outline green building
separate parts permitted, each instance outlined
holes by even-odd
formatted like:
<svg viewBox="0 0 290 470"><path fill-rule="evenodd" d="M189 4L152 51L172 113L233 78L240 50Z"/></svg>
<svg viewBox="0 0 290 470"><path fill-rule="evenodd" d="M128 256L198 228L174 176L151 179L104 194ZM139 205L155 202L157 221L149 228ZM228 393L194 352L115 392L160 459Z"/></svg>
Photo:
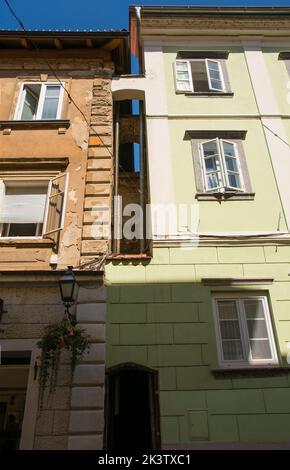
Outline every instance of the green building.
<svg viewBox="0 0 290 470"><path fill-rule="evenodd" d="M290 108L289 91L290 35L290 8L141 7L130 11L132 23L131 38L134 44L136 30L140 34L139 49L140 75L115 79L112 83L114 100L141 99L145 110L148 198L147 225L151 225L149 254L119 256L107 263L105 273L108 297L106 349L107 383L106 446L118 448L129 442L133 447L192 448L290 448L290 370L288 361L290 338L290 184ZM177 215L173 224L165 223L173 209Z"/></svg>

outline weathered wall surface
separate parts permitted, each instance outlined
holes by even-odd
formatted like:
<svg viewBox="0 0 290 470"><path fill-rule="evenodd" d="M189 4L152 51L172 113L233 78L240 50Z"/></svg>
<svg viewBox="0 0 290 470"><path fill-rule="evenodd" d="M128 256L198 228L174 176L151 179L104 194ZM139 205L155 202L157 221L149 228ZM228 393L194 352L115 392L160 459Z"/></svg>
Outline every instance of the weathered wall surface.
<svg viewBox="0 0 290 470"><path fill-rule="evenodd" d="M103 442L104 412L104 385L106 290L97 283L93 281L83 285L79 288L76 308L76 313L79 327L84 329L91 337L91 346L90 350L76 367L73 380L71 376L70 355L66 352L62 353L55 393L50 394L47 389L44 395L43 410L38 413L35 428L34 449L91 449L102 448ZM35 286L24 286L19 285L12 287L0 287L0 296L4 301L6 312L3 316L1 326L0 341L18 339L20 343L24 340L41 338L46 325L62 320L64 308L60 298L58 285ZM28 410L28 415L23 419L28 419L33 410ZM6 386L1 381L0 388ZM26 395L31 392L28 388Z"/></svg>
<svg viewBox="0 0 290 470"><path fill-rule="evenodd" d="M0 132L0 158L15 158L15 162L21 158L41 158L43 162L61 157L69 160L68 166L62 170L69 172L69 182L64 230L60 234L57 268L64 268L69 265L78 266L82 257L102 252L108 248L108 241L95 242L94 223L98 224L99 219L109 220L108 211L91 210L103 203L110 207L112 156L112 100L110 83L114 67L108 52L104 52L102 59L71 59L49 60L51 66L55 69L58 76L84 115L86 120L73 104L64 92L61 119L70 119L69 129L58 127L54 128L42 126L18 129L5 125ZM57 81L43 60L17 58L12 60L2 58L0 66L0 82L1 98L0 121L13 120L20 88L22 81ZM1 244L0 269L49 269L49 262L52 251L52 243L35 240L29 244L10 241L9 245L0 240ZM41 163L30 163L25 177L29 178L29 172L41 172ZM93 129L89 130L86 121L90 123L100 137L95 136ZM46 171L48 178L52 177L51 172ZM82 212L85 205L85 216Z"/></svg>
<svg viewBox="0 0 290 470"><path fill-rule="evenodd" d="M161 429L162 445L195 445L199 443L280 442L289 442L290 432L290 415L289 400L290 374L287 362L287 344L290 340L290 317L289 313L290 297L289 269L290 249L286 246L217 247L210 246L193 249L169 248L154 249L152 263L146 264L107 265L106 276L108 286L107 367L126 362L135 362L158 370L161 414ZM243 292L258 292L268 296L272 317L277 350L281 363L286 369L280 376L274 374L216 377L210 372L218 367L217 349L211 298L212 291ZM273 285L245 285L241 287L206 287L201 282L201 278L257 278L274 277Z"/></svg>

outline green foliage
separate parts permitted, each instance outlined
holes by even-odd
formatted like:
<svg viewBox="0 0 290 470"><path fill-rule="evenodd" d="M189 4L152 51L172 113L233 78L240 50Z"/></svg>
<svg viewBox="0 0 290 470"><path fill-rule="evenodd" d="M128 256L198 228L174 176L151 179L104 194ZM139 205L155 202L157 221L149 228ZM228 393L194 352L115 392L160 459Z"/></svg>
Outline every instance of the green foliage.
<svg viewBox="0 0 290 470"><path fill-rule="evenodd" d="M51 393L55 390L60 360L61 351L66 350L71 352L71 373L73 374L74 368L86 351L90 349L89 337L83 330L76 327L76 322L71 318L64 318L62 321L49 325L45 329L45 333L42 339L37 344L41 351L41 357L39 375L40 397L40 408L43 408L43 402L44 392L49 382L49 392Z"/></svg>

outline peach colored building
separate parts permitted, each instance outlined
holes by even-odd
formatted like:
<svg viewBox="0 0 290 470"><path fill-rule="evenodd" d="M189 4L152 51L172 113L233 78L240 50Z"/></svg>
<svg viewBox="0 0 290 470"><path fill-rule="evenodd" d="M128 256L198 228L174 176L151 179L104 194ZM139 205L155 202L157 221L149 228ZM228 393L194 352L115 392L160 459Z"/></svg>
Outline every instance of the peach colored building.
<svg viewBox="0 0 290 470"><path fill-rule="evenodd" d="M65 32L23 32L0 31L0 201L1 209L0 232L0 270L1 348L0 393L1 448L40 449L56 449L101 448L103 444L104 375L106 294L103 284L103 254L110 250L109 235L96 240L98 227L103 224L110 227L110 213L112 162L112 104L111 81L114 75L128 73L128 35L127 31ZM64 311L58 285L59 278L69 265L74 268L79 288L75 308L77 320L89 333L93 342L90 352L76 369L72 384L70 378L70 368L64 356L61 361L56 390L52 396L45 396L43 412L38 411L38 351L36 345L45 325L61 319ZM12 423L15 429L8 440L6 432Z"/></svg>

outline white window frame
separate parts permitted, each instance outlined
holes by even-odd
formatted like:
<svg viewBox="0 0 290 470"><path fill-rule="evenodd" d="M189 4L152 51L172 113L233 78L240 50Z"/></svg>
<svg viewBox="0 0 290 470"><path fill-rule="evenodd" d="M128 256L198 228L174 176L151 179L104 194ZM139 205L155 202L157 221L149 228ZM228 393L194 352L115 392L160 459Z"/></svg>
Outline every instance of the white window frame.
<svg viewBox="0 0 290 470"><path fill-rule="evenodd" d="M41 239L43 235L43 229L45 220L45 216L44 214L43 222L41 223L35 223L36 227L36 231L37 235L40 232L40 228L41 224L43 225L40 235L30 236L21 236L17 237L9 236L2 236L3 229L3 225L7 225L8 226L11 225L9 223L5 224L0 223L0 240L3 239L5 240L10 239ZM9 179L0 179L0 212L1 210L3 198L5 195L5 182L9 182ZM48 183L48 188L50 181L48 177L47 180L39 180L39 182L47 181ZM20 181L27 182L34 181L36 180L30 180L24 179ZM46 207L47 202L46 201L45 207ZM7 228L9 232L9 228L7 227ZM46 200L47 201L47 197L46 195ZM44 213L45 214L45 210Z"/></svg>
<svg viewBox="0 0 290 470"><path fill-rule="evenodd" d="M65 217L66 209L67 196L69 177L69 172L59 174L55 177L45 180L48 184L47 188L47 192L45 206L41 233L40 235L30 236L21 236L17 237L9 236L1 236L3 229L4 224L0 224L0 239L34 239L32 240L44 238L48 235L63 230L64 226ZM46 231L48 215L49 203L51 196L51 191L53 182L60 178L64 177L65 179L64 187L65 187L63 192L64 196L64 201L62 209L61 219L59 227L51 231L47 232ZM0 211L1 209L2 203L5 192L5 181L7 180L0 179ZM37 227L35 232L39 232L41 223L35 224ZM30 179L26 180L22 180L29 183Z"/></svg>
<svg viewBox="0 0 290 470"><path fill-rule="evenodd" d="M215 294L212 300L214 316L214 322L217 344L218 358L220 367L233 368L243 368L248 367L252 368L257 367L270 367L279 364L276 346L274 336L271 318L267 296L261 295L235 294L219 293L221 294ZM248 355L248 360L224 360L223 355L222 340L219 317L218 301L233 301L236 303L238 319L239 323L243 353ZM262 302L266 325L268 334L268 338L272 356L270 359L252 359L250 353L250 343L243 301L244 302L246 300L259 300Z"/></svg>
<svg viewBox="0 0 290 470"><path fill-rule="evenodd" d="M208 191L214 191L219 190L225 186L224 181L224 173L222 160L220 150L218 139L218 138L214 139L210 139L199 144L201 161L203 172L203 176L204 186L207 192ZM217 146L219 159L218 157L219 164L219 168L217 168L217 173L221 174L220 175L219 180L220 185L215 188L209 188L207 182L207 175L205 163L205 158L203 145L212 142L215 141Z"/></svg>
<svg viewBox="0 0 290 470"><path fill-rule="evenodd" d="M239 153L236 143L232 141L224 139L217 138L215 139L211 139L204 141L199 144L199 151L203 173L203 179L205 191L209 192L214 191L225 191L229 189L236 192L244 192L245 190L244 180L242 170ZM216 188L209 188L207 182L207 176L205 162L204 150L203 145L212 142L215 141L217 146L219 158L220 169L216 172L220 173L219 184ZM240 188L233 187L229 183L228 173L223 146L222 144L223 142L228 143L234 146L234 149L238 167L241 186Z"/></svg>
<svg viewBox="0 0 290 470"><path fill-rule="evenodd" d="M174 67L175 87L175 91L178 93L183 93L192 92L194 91L194 87L192 77L191 66L189 60L181 59L176 59L174 63ZM187 70L189 78L189 80L179 80L177 77L177 62L185 63L187 66ZM190 89L189 90L179 89L178 84L180 82L184 82L189 83L190 87Z"/></svg>
<svg viewBox="0 0 290 470"><path fill-rule="evenodd" d="M62 81L61 83L57 82L23 82L21 85L16 108L15 113L15 120L22 120L21 117L23 111L23 107L26 93L25 86L28 85L40 85L41 87L37 108L36 112L32 120L42 120L42 115L45 98L46 92L46 88L49 86L59 86L60 88L59 99L57 111L57 114L55 118L48 120L56 120L61 118L61 113L63 101L64 91L64 87L65 85Z"/></svg>
<svg viewBox="0 0 290 470"><path fill-rule="evenodd" d="M220 61L206 58L205 61L205 63L207 75L209 89L212 91L225 92L225 84L224 80L223 73ZM220 76L220 80L222 85L222 89L217 88L213 87L211 83L211 79L209 71L209 62L213 62L219 65L218 66Z"/></svg>
<svg viewBox="0 0 290 470"><path fill-rule="evenodd" d="M175 59L174 66L175 89L176 93L181 93L185 94L185 93L189 92L195 93L194 86L194 82L192 76L191 62L190 59ZM225 93L226 91L225 81L221 63L219 60L205 58L201 58L197 61L204 62L206 70L209 92L214 91L214 92ZM181 90L178 86L178 82L183 82L187 80L178 80L177 75L177 62L187 63L187 69L189 76L190 90ZM222 89L217 88L213 87L211 83L211 79L209 71L209 62L213 62L217 64L219 70L220 80L222 84Z"/></svg>

